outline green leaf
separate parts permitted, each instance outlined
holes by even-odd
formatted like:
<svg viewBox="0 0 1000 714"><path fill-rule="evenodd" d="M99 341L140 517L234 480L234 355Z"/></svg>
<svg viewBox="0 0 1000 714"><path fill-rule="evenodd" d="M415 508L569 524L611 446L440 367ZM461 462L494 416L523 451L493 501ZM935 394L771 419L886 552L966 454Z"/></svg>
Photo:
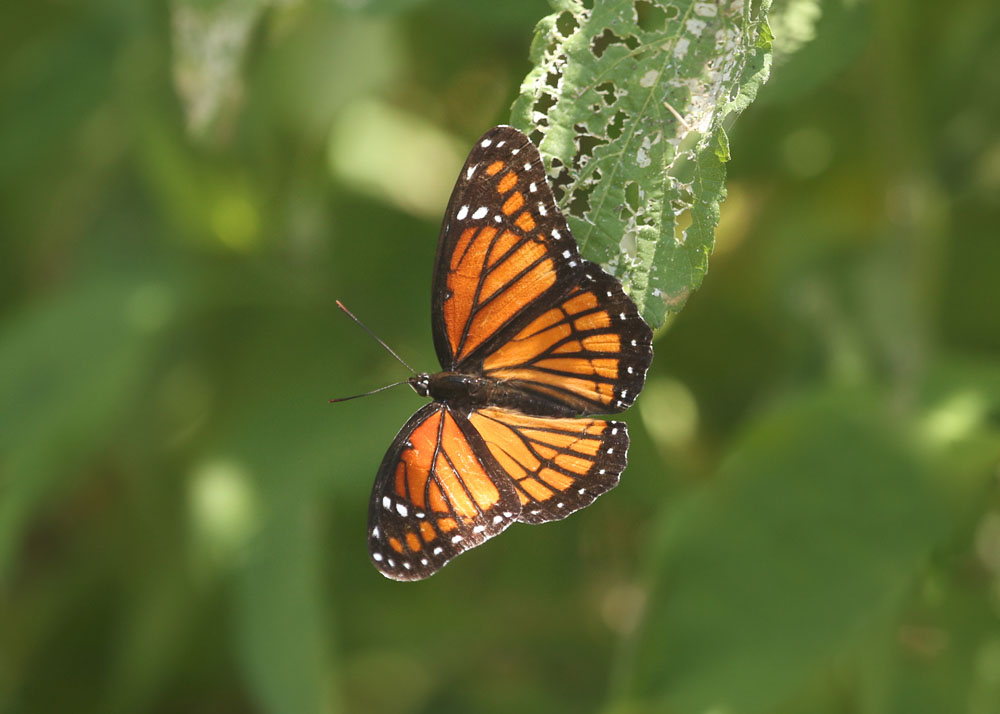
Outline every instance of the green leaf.
<svg viewBox="0 0 1000 714"><path fill-rule="evenodd" d="M324 629L318 625L325 623L319 598L318 565L325 554L314 528L314 509L297 497L284 498L272 493L273 498L267 523L251 549L237 587L237 631L239 652L247 682L261 711L271 714L319 714L335 711L334 694L328 673L332 667Z"/></svg>
<svg viewBox="0 0 1000 714"><path fill-rule="evenodd" d="M116 278L84 284L19 314L0 335L0 450L0 581L9 574L28 523L42 505L82 471L81 463L114 438L115 426L136 394L151 353L151 339L171 317L175 298L169 288L158 281Z"/></svg>
<svg viewBox="0 0 1000 714"><path fill-rule="evenodd" d="M742 440L713 485L670 513L654 562L655 571L645 619L637 631L631 662L626 664L624 701L682 714L713 711L740 713L768 711L795 695L847 651L883 631L930 550L950 532L949 507L942 504L925 462L891 423L877 400L868 396L819 393L762 419Z"/></svg>
<svg viewBox="0 0 1000 714"><path fill-rule="evenodd" d="M771 35L765 20L770 1L713 3L621 0L597 3L590 9L577 0L552 0L558 12L540 21L530 54L535 67L527 76L512 110L512 122L537 139L562 207L584 256L599 263L622 280L648 322L655 327L680 308L705 275L721 201L724 197L724 164L730 158L723 123L747 106L769 73Z"/></svg>

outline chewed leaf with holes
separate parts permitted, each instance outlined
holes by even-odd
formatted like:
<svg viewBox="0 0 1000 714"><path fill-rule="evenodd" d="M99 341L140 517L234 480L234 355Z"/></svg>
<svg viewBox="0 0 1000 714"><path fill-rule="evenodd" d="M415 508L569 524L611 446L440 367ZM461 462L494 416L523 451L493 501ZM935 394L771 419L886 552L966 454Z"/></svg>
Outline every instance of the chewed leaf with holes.
<svg viewBox="0 0 1000 714"><path fill-rule="evenodd" d="M583 256L600 263L622 281L646 320L655 327L663 324L669 314L679 309L706 272L724 188L728 144L722 122L747 106L768 74L771 39L765 16L771 1L610 0L586 6L578 0L552 0L558 12L540 21L532 49L533 71L527 76L513 110L513 123L529 133L539 146L557 195Z"/></svg>

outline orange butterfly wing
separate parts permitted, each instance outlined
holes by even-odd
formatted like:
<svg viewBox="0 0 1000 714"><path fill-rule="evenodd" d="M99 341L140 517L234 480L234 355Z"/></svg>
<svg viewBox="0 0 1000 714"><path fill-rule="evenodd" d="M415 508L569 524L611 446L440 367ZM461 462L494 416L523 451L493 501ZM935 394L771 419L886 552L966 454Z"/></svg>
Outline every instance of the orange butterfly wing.
<svg viewBox="0 0 1000 714"><path fill-rule="evenodd" d="M512 481L521 504L519 522L536 523L562 519L573 512L589 505L599 496L617 485L621 473L627 464L628 435L625 423L590 419L535 417L497 408L485 408L471 412L469 420L482 437L491 453Z"/></svg>
<svg viewBox="0 0 1000 714"><path fill-rule="evenodd" d="M553 403L552 414L602 414L622 411L632 404L641 389L652 357L652 333L619 282L594 263L582 259L552 193L538 151L525 135L512 127L500 126L488 131L474 147L461 172L448 207L439 243L433 290L434 339L439 358L444 369L499 378Z"/></svg>
<svg viewBox="0 0 1000 714"><path fill-rule="evenodd" d="M420 409L399 432L380 466L369 507L369 553L375 567L387 577L398 580L418 580L433 574L452 558L506 529L520 515L521 503L510 479L495 460L478 433L463 414L435 401Z"/></svg>
<svg viewBox="0 0 1000 714"><path fill-rule="evenodd" d="M563 216L555 204L538 151L525 135L510 126L498 126L488 132L476 143L460 173L443 221L432 287L432 308L435 345L441 365L450 370L473 361L504 329L537 304L550 301L566 291L581 260Z"/></svg>
<svg viewBox="0 0 1000 714"><path fill-rule="evenodd" d="M559 519L587 505L617 484L625 465L629 440L624 422L564 417L620 412L632 404L642 387L652 356L652 333L617 280L581 257L550 189L539 153L525 135L512 127L498 126L486 133L471 151L451 197L440 236L432 289L432 317L435 348L443 369L471 376L487 376L530 397L532 414L470 403L434 402L420 409L399 432L380 466L369 508L369 553L378 571L395 580L417 580L433 574L451 559L506 529L514 521L537 523Z"/></svg>
<svg viewBox="0 0 1000 714"><path fill-rule="evenodd" d="M576 286L566 295L542 311L485 357L481 367L485 376L501 379L526 392L542 396L571 407L579 415L617 413L630 407L643 387L646 373L652 357L652 333L617 281L594 265L581 276Z"/></svg>

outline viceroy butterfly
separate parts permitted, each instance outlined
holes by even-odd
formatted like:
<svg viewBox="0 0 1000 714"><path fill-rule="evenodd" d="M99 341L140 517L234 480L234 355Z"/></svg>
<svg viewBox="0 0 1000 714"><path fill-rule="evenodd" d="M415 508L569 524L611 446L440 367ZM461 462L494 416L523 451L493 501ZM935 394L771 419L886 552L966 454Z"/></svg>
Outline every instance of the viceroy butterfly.
<svg viewBox="0 0 1000 714"><path fill-rule="evenodd" d="M416 412L395 437L378 470L368 508L368 544L371 561L382 574L397 581L428 578L456 556L498 534L515 522L538 523L561 519L586 506L616 485L626 464L629 439L625 423L580 417L621 412L631 406L642 388L652 356L652 332L619 282L597 265L582 258L551 190L538 150L524 134L511 126L496 126L481 137L468 156L449 201L439 240L432 285L432 331L442 372L414 376L406 381L418 394L435 400Z"/></svg>

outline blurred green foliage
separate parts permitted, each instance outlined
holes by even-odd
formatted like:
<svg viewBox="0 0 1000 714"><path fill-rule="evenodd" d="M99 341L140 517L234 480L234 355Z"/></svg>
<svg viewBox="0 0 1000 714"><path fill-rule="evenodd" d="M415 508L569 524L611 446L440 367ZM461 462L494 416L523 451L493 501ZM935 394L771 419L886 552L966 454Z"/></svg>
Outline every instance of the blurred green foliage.
<svg viewBox="0 0 1000 714"><path fill-rule="evenodd" d="M325 401L403 378L398 365L334 309L340 297L414 365L433 370L428 291L440 213L467 146L486 128L505 119L528 65L532 24L550 10L542 0L339 0L39 3L9 0L0 36L0 712L637 712L989 714L1000 710L1000 502L995 485L1000 446L1000 132L1000 9L987 1L776 1L772 14L776 54L771 80L729 133L733 158L711 272L679 317L660 334L647 389L629 416L634 441L620 487L565 523L516 527L420 584L389 583L368 564L364 536L368 491L385 447L419 400L405 389L338 406Z"/></svg>

